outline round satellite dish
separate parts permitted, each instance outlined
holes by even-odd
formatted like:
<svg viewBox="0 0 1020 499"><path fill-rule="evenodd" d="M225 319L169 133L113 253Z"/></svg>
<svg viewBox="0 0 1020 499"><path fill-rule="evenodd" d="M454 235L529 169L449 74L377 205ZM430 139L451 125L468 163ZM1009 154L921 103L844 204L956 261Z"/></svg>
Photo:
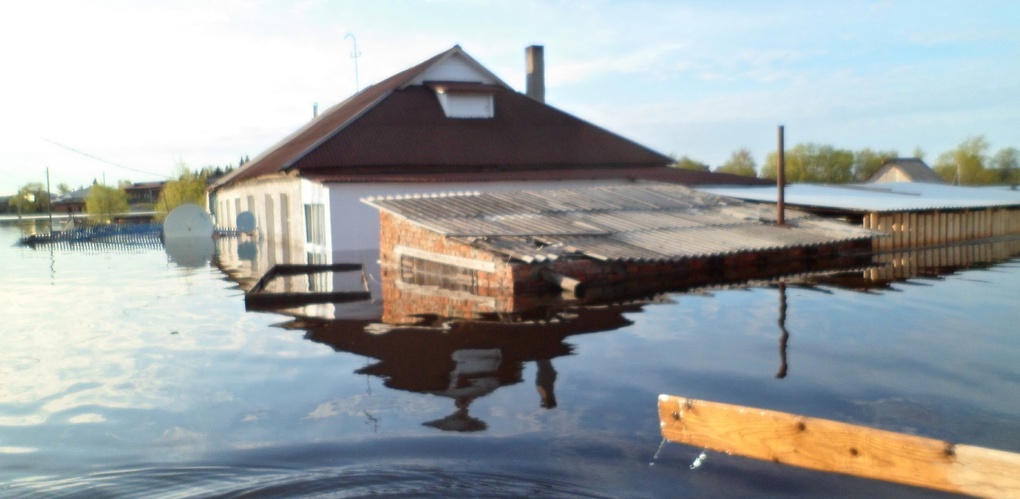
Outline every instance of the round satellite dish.
<svg viewBox="0 0 1020 499"><path fill-rule="evenodd" d="M238 214L236 218L236 227L239 232L247 233L255 231L255 224L256 220L254 214L249 211L245 211Z"/></svg>
<svg viewBox="0 0 1020 499"><path fill-rule="evenodd" d="M214 230L213 222L209 214L200 206L193 204L184 204L171 211L166 218L163 225L164 239L185 238L211 238Z"/></svg>

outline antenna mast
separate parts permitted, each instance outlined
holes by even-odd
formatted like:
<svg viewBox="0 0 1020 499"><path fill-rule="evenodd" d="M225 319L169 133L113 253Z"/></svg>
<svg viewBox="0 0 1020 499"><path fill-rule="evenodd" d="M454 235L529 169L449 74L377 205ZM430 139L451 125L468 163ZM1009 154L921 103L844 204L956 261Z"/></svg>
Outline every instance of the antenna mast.
<svg viewBox="0 0 1020 499"><path fill-rule="evenodd" d="M357 49L357 45L356 38L353 33L347 33L344 38L346 39L349 38L352 40L353 48L350 57L354 59L355 75L356 89L356 93L360 91L360 87L358 77L358 64L357 59L362 55Z"/></svg>

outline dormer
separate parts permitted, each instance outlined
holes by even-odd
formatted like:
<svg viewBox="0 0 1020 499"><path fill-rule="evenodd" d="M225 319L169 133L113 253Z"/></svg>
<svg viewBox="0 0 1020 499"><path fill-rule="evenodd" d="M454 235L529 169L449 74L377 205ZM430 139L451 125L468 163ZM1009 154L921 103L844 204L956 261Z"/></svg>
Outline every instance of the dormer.
<svg viewBox="0 0 1020 499"><path fill-rule="evenodd" d="M495 114L495 93L498 88L496 85L466 82L426 82L425 85L434 91L447 118L473 119L480 119L493 118Z"/></svg>
<svg viewBox="0 0 1020 499"><path fill-rule="evenodd" d="M505 83L461 50L458 45L444 57L438 60L406 82L403 86L422 85L432 89L446 116L455 119L486 119L495 117L495 93L500 88L509 88Z"/></svg>

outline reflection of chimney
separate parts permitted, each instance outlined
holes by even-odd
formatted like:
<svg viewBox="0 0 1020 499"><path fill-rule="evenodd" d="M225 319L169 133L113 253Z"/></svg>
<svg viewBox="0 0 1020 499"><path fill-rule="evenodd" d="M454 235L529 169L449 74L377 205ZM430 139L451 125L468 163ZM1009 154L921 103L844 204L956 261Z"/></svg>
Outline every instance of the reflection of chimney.
<svg viewBox="0 0 1020 499"><path fill-rule="evenodd" d="M544 67L544 53L543 46L536 45L526 47L526 95L531 98L540 102L545 102Z"/></svg>

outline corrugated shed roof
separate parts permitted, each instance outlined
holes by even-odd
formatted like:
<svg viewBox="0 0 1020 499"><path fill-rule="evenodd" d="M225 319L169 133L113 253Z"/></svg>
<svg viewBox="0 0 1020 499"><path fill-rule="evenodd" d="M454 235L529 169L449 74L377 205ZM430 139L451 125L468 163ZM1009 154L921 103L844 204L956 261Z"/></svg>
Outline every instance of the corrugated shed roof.
<svg viewBox="0 0 1020 499"><path fill-rule="evenodd" d="M893 182L894 183L839 185L793 184L786 187L784 198L786 204L793 206L859 213L874 212L919 211L956 209L971 209L993 207L1020 207L1020 191L1011 189L1007 186L969 187L927 183ZM777 191L775 187L708 187L699 189L705 192L757 202L776 203Z"/></svg>
<svg viewBox="0 0 1020 499"><path fill-rule="evenodd" d="M923 161L917 158L892 158L884 162L882 166L865 181L867 183L874 182L875 179L879 179L890 170L897 168L913 182L943 184L947 183L940 176Z"/></svg>
<svg viewBox="0 0 1020 499"><path fill-rule="evenodd" d="M736 199L713 196L677 185L642 184L636 185L562 190L485 193L367 199L366 203L447 236L463 240L482 248L529 262L554 259L567 254L581 255L603 260L633 261L640 260L665 261L787 248L813 246L870 238L872 232L793 211L787 214L788 227L775 227L772 213Z"/></svg>

